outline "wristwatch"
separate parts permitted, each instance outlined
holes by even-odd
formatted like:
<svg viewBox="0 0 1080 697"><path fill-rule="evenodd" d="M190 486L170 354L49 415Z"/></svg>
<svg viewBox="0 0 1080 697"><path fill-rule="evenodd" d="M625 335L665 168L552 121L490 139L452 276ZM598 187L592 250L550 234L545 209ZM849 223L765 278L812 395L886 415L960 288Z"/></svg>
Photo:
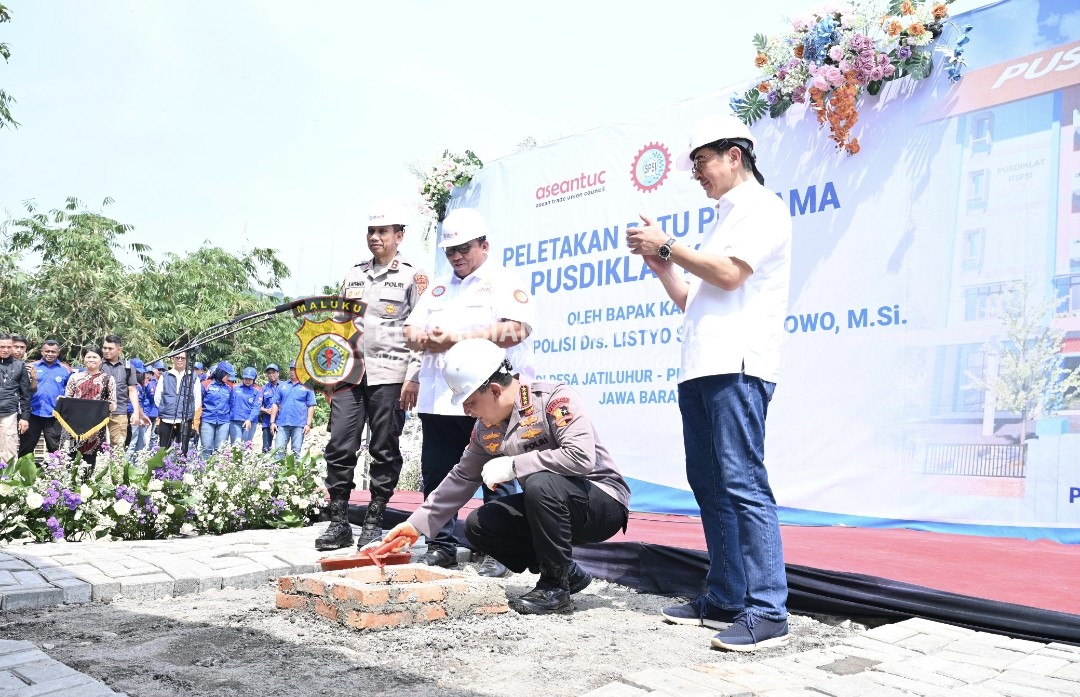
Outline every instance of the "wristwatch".
<svg viewBox="0 0 1080 697"><path fill-rule="evenodd" d="M670 257L673 246L677 240L673 237L670 237L665 243L658 248L657 252L660 259L667 261Z"/></svg>

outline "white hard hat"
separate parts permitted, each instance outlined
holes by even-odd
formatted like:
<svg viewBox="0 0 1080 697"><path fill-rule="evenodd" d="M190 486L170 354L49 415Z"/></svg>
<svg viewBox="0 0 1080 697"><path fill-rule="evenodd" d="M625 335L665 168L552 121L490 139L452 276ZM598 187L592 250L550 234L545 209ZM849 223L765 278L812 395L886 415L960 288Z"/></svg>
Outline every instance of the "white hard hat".
<svg viewBox="0 0 1080 697"><path fill-rule="evenodd" d="M369 209L368 226L406 225L407 221L407 217L404 207L393 201L383 201L375 204Z"/></svg>
<svg viewBox="0 0 1080 697"><path fill-rule="evenodd" d="M676 165L679 170L688 171L692 169L693 163L690 155L697 149L718 141L732 139L742 139L748 141L751 146L751 155L756 144L755 140L749 129L739 118L732 114L724 114L706 118L698 122L692 130L688 149L678 157Z"/></svg>
<svg viewBox="0 0 1080 697"><path fill-rule="evenodd" d="M489 380L503 364L506 357L506 351L487 339L473 338L458 342L446 352L443 371L445 379L452 392L451 403L459 407L469 396Z"/></svg>
<svg viewBox="0 0 1080 697"><path fill-rule="evenodd" d="M489 229L481 214L477 210L470 208L455 208L448 213L441 226L441 236L438 247L443 248L459 245L481 237L489 236Z"/></svg>

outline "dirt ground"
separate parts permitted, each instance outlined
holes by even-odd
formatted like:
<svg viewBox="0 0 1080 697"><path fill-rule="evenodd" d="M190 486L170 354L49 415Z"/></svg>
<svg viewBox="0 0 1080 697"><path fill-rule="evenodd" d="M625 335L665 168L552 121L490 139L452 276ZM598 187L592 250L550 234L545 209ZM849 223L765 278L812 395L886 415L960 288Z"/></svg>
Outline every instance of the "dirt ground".
<svg viewBox="0 0 1080 697"><path fill-rule="evenodd" d="M866 628L849 620L791 615L790 624L794 639L788 646L754 654L734 654L710 649L711 629L663 624L658 612L673 599L645 594L603 581L597 581L577 596L574 614L537 617L513 613L434 623L423 627L360 632L308 615L275 609L273 584L250 590L225 590L155 601L124 600L0 614L0 637L34 642L50 656L133 697L193 697L227 695L393 695L401 697L445 695L578 695L638 670L723 661L749 661L831 645ZM508 595L521 594L532 588L537 577L521 573L505 579Z"/></svg>

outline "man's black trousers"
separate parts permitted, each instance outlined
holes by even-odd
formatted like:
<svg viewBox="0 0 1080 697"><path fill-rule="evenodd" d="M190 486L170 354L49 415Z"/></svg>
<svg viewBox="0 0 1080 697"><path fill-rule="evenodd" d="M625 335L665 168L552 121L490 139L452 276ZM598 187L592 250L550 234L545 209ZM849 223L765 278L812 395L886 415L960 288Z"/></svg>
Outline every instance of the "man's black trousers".
<svg viewBox="0 0 1080 697"><path fill-rule="evenodd" d="M33 452L41 436L44 435L47 453L52 453L59 450L62 431L60 424L55 417L43 417L31 414L28 420L29 425L27 431L20 435L20 445L18 455L20 457Z"/></svg>
<svg viewBox="0 0 1080 697"><path fill-rule="evenodd" d="M542 471L527 476L521 483L523 493L510 495L488 503L473 511L468 517L465 528L468 539L477 549L492 556L514 572L522 572L529 568L542 573L566 567L572 561L572 546L576 544L601 542L610 538L627 524L627 510L616 500L586 479Z"/></svg>
<svg viewBox="0 0 1080 697"><path fill-rule="evenodd" d="M369 471L371 497L389 500L398 481L403 463L399 443L405 420L405 412L399 407L402 384L368 385L366 376L359 385L344 387L334 392L331 402L330 437L324 452L327 465L326 485L331 499L347 499L355 487L354 476L365 423L370 427L369 452L371 456Z"/></svg>

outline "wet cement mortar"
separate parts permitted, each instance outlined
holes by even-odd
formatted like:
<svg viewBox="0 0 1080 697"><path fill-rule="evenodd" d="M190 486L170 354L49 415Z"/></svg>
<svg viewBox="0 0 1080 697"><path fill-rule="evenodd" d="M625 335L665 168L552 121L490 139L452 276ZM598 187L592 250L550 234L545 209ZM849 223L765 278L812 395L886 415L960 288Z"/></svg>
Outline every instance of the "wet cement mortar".
<svg viewBox="0 0 1080 697"><path fill-rule="evenodd" d="M666 624L659 618L660 609L676 602L669 598L641 593L599 579L575 597L576 610L568 615L526 616L514 613L446 620L418 627L357 631L309 614L274 608L275 585L269 583L256 589L228 589L153 601L125 600L0 614L0 638L32 641L51 657L134 697L196 697L216 695L509 695L578 695L637 671L725 661L745 662L830 646L865 630L867 626L842 618L790 615L792 640L787 646L747 655L718 651L708 645L714 629ZM499 581L510 598L532 589L536 576L518 574ZM464 571L475 574L474 563Z"/></svg>

